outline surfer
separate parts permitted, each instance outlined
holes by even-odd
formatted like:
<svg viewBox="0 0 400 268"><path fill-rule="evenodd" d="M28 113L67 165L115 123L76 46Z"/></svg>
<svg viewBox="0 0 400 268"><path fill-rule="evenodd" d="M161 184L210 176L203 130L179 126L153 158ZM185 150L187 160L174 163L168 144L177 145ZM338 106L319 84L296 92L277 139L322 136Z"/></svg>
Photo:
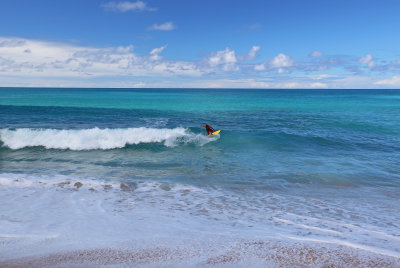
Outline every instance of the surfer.
<svg viewBox="0 0 400 268"><path fill-rule="evenodd" d="M215 130L209 125L207 124L203 125L201 125L201 127L205 127L208 135L212 134Z"/></svg>

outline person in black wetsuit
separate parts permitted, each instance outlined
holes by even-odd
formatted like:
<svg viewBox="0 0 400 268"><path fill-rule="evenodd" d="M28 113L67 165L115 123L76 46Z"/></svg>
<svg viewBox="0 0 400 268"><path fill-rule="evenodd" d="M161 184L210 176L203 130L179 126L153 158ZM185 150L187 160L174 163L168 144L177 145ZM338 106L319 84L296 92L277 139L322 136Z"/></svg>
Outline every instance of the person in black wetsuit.
<svg viewBox="0 0 400 268"><path fill-rule="evenodd" d="M212 134L215 130L209 125L205 124L206 125L201 125L201 127L205 127L208 135Z"/></svg>

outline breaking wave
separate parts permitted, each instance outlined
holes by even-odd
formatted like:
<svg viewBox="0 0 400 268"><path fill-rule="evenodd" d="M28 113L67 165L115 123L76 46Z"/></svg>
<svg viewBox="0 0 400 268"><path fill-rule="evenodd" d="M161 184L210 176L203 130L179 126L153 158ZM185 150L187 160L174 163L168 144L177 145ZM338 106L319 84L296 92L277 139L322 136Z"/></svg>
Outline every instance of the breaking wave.
<svg viewBox="0 0 400 268"><path fill-rule="evenodd" d="M0 129L0 139L4 146L14 149L21 149L27 147L42 146L48 149L92 150L100 149L104 150L109 149L123 148L127 145L145 143L162 143L168 147L172 147L182 143L193 143L201 146L211 141L215 141L220 136L208 137L204 135L192 133L187 129L181 127L170 129L165 128L161 129L140 127L141 128L119 128L111 129L107 128L103 129L97 128L74 130L42 129L19 128L14 130L8 129Z"/></svg>

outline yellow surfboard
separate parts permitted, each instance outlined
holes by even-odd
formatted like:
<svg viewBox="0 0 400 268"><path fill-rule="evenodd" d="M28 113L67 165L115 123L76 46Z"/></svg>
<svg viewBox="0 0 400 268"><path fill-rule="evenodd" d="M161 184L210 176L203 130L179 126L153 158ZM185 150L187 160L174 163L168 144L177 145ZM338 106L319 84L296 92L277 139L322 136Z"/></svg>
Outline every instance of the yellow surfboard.
<svg viewBox="0 0 400 268"><path fill-rule="evenodd" d="M210 134L208 135L211 136L219 134L221 130L218 130L214 132Z"/></svg>

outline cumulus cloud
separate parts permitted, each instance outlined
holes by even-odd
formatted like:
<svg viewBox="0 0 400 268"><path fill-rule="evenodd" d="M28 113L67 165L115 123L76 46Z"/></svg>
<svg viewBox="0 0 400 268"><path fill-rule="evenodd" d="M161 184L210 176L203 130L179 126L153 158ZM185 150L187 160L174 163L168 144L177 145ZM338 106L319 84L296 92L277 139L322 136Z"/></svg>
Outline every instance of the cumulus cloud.
<svg viewBox="0 0 400 268"><path fill-rule="evenodd" d="M317 50L316 50L312 52L311 52L309 56L311 58L318 58L322 57L322 52Z"/></svg>
<svg viewBox="0 0 400 268"><path fill-rule="evenodd" d="M252 63L247 60L256 58L259 46L252 46L248 53L238 56L234 49L228 47L222 50L212 52L203 58L191 61L167 59L161 56L167 47L166 45L149 49L149 53L139 55L132 45L100 48L18 38L12 38L0 37L0 86L83 86L96 87L96 81L101 81L97 85L108 87L131 87L135 86L158 87L196 87L205 87L212 85L220 87L301 88L367 88L400 87L400 78L395 60L390 62L391 69L387 67L385 72L380 71L383 65L370 64L375 61L368 53L362 60L354 57L344 56L327 56L319 60L310 59L303 61L295 61L287 55L281 53L268 61ZM362 64L374 67L368 76L360 72L356 74L348 72L350 67L358 67L357 60ZM379 77L382 73L393 76L391 78ZM335 73L326 71L335 67ZM320 74L321 66L327 69ZM341 70L339 77L337 70Z"/></svg>
<svg viewBox="0 0 400 268"><path fill-rule="evenodd" d="M173 61L163 60L159 54L164 50L166 46L153 49L148 56L140 56L135 53L132 46L125 46L102 48L85 47L72 45L31 40L6 38L0 38L0 42L7 45L0 46L0 75L5 76L24 76L47 77L68 77L131 76L137 77L142 76L165 76L184 75L197 76L203 73L197 65L190 62L180 61ZM14 46L17 42L24 45ZM31 53L25 53L28 49Z"/></svg>
<svg viewBox="0 0 400 268"><path fill-rule="evenodd" d="M262 71L266 70L266 64L264 63L260 64L258 64L254 65L254 70L257 71Z"/></svg>
<svg viewBox="0 0 400 268"><path fill-rule="evenodd" d="M237 61L249 61L254 59L257 58L257 52L262 48L259 46L252 46L248 53L241 55L239 55L235 58L237 58Z"/></svg>
<svg viewBox="0 0 400 268"><path fill-rule="evenodd" d="M174 22L166 22L162 24L154 24L147 29L151 30L168 31L169 31L173 30L177 28L173 23Z"/></svg>
<svg viewBox="0 0 400 268"><path fill-rule="evenodd" d="M161 56L167 45L151 49L148 55L138 55L134 50L133 45L101 48L80 46L62 43L56 43L18 38L0 38L0 76L49 77L63 77L67 78L76 77L82 78L95 77L146 77L197 76L229 73L233 71L239 71L241 63L233 49L229 48L211 53L208 57L197 61L167 60ZM253 46L246 55L247 58L254 58L259 46ZM248 63L244 68L253 69Z"/></svg>
<svg viewBox="0 0 400 268"><path fill-rule="evenodd" d="M274 69L278 69L278 73L282 74L287 72L287 70L286 68L293 66L294 62L294 60L290 57L284 54L280 53L269 62L270 68Z"/></svg>
<svg viewBox="0 0 400 268"><path fill-rule="evenodd" d="M238 66L236 65L237 61L237 58L235 54L235 51L229 48L225 48L227 49L221 51L217 51L217 52L212 54L208 59L208 61L209 65L213 67L221 65L223 70L226 71L235 71L239 70Z"/></svg>
<svg viewBox="0 0 400 268"><path fill-rule="evenodd" d="M294 61L293 59L288 56L284 54L280 53L270 61L270 64L271 68L277 68L290 67L293 65Z"/></svg>
<svg viewBox="0 0 400 268"><path fill-rule="evenodd" d="M150 60L154 61L159 60L163 59L162 58L162 57L158 55L168 46L166 45L164 46L163 46L159 48L153 48L155 49L151 50L150 55Z"/></svg>
<svg viewBox="0 0 400 268"><path fill-rule="evenodd" d="M368 54L363 57L359 58L359 60L358 60L360 64L366 65L370 68L371 68L375 67L375 63L371 54Z"/></svg>
<svg viewBox="0 0 400 268"><path fill-rule="evenodd" d="M374 83L375 85L379 85L394 86L400 87L400 76L393 76L392 78L380 80Z"/></svg>
<svg viewBox="0 0 400 268"><path fill-rule="evenodd" d="M250 50L248 54L247 52L247 56L246 54L244 58L243 56L243 60L250 60L254 59L257 55L257 51L261 50L260 49L260 47L258 46L253 46Z"/></svg>
<svg viewBox="0 0 400 268"><path fill-rule="evenodd" d="M230 48L212 53L207 59L208 66L214 67L218 67L225 71L236 71L241 70L239 66L241 62L251 60L257 57L257 53L260 49L260 46L252 46L248 53L241 55L237 56L235 50ZM213 72L217 70L214 68ZM255 69L256 67L252 68ZM248 68L248 66L245 67Z"/></svg>
<svg viewBox="0 0 400 268"><path fill-rule="evenodd" d="M127 1L122 1L124 2L109 2L102 4L102 7L106 10L114 11L119 12L138 11L154 11L157 9L149 7L148 7L146 3L142 1L131 2Z"/></svg>

